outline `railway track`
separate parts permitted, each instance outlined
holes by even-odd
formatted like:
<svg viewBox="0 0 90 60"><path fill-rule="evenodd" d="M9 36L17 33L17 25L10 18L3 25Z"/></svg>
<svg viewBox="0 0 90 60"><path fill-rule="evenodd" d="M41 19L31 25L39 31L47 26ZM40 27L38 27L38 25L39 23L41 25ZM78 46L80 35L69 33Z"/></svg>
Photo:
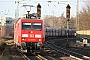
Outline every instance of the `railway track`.
<svg viewBox="0 0 90 60"><path fill-rule="evenodd" d="M30 54L31 55L32 53L32 57L37 57L34 59L39 60L49 60L47 59L39 54L40 53L33 52L27 53L26 51L25 55L20 49L16 49L20 52L21 56L23 56L24 60L33 60L29 58L31 58ZM27 54L28 54L28 55L27 56Z"/></svg>
<svg viewBox="0 0 90 60"><path fill-rule="evenodd" d="M61 47L56 46L53 42L54 41L48 41L47 43L50 48L56 50L58 52L68 56L79 60L90 60L90 58L89 57L75 52L65 49Z"/></svg>
<svg viewBox="0 0 90 60"><path fill-rule="evenodd" d="M38 54L39 55L35 56L41 60L47 60L49 59L45 58L42 56Z"/></svg>
<svg viewBox="0 0 90 60"><path fill-rule="evenodd" d="M2 52L2 54L0 54L0 60L47 60L47 59L39 54L37 54L35 52L31 52L31 53L26 53L26 51L24 51L22 52L23 51L17 48L15 46L12 46L4 49ZM6 58L3 57L6 56ZM7 56L9 56L7 57ZM6 58L8 58L6 59ZM32 54L31 53L32 53Z"/></svg>
<svg viewBox="0 0 90 60"><path fill-rule="evenodd" d="M48 53L44 52L43 53L43 49L41 53L37 53L34 51L35 52L31 52L27 54L26 51L23 51L23 52L19 49L18 49L14 46L10 47L8 49L4 50L2 56L9 55L8 57L10 58L7 60L11 59L9 60L14 60L12 59L17 60L52 60L54 59L50 56L46 54ZM5 54L8 52L10 54ZM7 52L5 51L8 50Z"/></svg>
<svg viewBox="0 0 90 60"><path fill-rule="evenodd" d="M83 45L75 42L76 41L69 41L69 47L67 48L66 45L65 41L64 41L60 39L61 40L54 40L54 44L63 48L66 49L68 49L70 51L76 52L80 54L85 55L84 57L89 58L90 58L90 53L89 50L90 52L90 47L89 46L83 47ZM71 40L73 40L72 38ZM62 43L62 41L63 41L63 42Z"/></svg>
<svg viewBox="0 0 90 60"><path fill-rule="evenodd" d="M21 56L23 56L24 60L30 60L21 50L17 48L17 49L20 53Z"/></svg>

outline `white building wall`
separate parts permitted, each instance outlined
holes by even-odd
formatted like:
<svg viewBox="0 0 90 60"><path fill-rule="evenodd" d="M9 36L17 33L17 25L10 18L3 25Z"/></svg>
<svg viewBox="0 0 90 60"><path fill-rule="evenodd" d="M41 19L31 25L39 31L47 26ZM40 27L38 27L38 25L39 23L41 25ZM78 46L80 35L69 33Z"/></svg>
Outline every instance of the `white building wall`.
<svg viewBox="0 0 90 60"><path fill-rule="evenodd" d="M0 17L0 25L4 26L4 25L6 22L6 18L4 17Z"/></svg>

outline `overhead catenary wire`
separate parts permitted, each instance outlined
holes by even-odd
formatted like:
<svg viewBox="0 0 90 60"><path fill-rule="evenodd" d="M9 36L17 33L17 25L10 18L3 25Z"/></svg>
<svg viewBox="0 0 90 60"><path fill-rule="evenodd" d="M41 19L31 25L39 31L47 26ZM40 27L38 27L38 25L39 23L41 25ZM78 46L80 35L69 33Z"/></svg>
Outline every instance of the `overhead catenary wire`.
<svg viewBox="0 0 90 60"><path fill-rule="evenodd" d="M57 1L55 0L48 1L42 0L36 0L38 1L34 0L23 0L21 1L26 1L37 2L50 2L48 3L55 2L59 2L57 3L62 2L67 2L69 1L65 1L61 0L62 1L58 0ZM2 0L0 2L11 2L18 1L16 0ZM83 2L85 0L79 0L79 2ZM69 2L74 2L76 1L72 1L70 0ZM85 2L90 2L90 0L89 0ZM19 1L20 1L22 0L18 0Z"/></svg>

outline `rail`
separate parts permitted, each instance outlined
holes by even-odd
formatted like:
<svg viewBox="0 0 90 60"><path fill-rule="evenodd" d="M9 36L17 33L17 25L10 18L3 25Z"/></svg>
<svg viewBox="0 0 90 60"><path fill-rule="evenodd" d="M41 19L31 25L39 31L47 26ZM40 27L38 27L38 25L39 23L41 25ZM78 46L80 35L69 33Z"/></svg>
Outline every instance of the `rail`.
<svg viewBox="0 0 90 60"><path fill-rule="evenodd" d="M90 59L90 57L84 55L71 51L68 50L64 48L57 46L53 43L55 41L47 41L47 45L52 49L56 50L58 52L71 57L79 60L86 60Z"/></svg>

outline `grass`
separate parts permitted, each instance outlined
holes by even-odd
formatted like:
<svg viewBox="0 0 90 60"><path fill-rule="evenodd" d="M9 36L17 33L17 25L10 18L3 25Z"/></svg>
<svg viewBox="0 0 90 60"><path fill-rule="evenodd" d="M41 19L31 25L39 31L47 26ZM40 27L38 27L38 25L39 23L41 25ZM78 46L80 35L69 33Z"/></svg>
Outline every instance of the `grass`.
<svg viewBox="0 0 90 60"><path fill-rule="evenodd" d="M9 48L11 47L6 45L5 48L4 55L2 56L2 60L9 60L10 55L9 54Z"/></svg>
<svg viewBox="0 0 90 60"><path fill-rule="evenodd" d="M3 51L5 47L6 44L5 44L3 39L0 39L0 51Z"/></svg>
<svg viewBox="0 0 90 60"><path fill-rule="evenodd" d="M10 55L9 54L10 54L9 50L11 46L10 45L6 45L6 44L1 46L1 49L3 49L2 52L4 52L4 54L0 56L0 60L9 60ZM3 48L5 48L3 49ZM5 50L4 49L5 49Z"/></svg>
<svg viewBox="0 0 90 60"><path fill-rule="evenodd" d="M2 55L2 60L9 60L9 55L4 55L3 57Z"/></svg>
<svg viewBox="0 0 90 60"><path fill-rule="evenodd" d="M15 42L12 40L7 40L0 38L0 52L3 52L4 48L5 50L5 55L1 56L0 55L0 60L9 60L10 55L9 54L9 50L11 46L12 45L7 45L9 44L13 44ZM4 42L4 40L5 40L5 41Z"/></svg>
<svg viewBox="0 0 90 60"><path fill-rule="evenodd" d="M0 39L0 47L4 42L4 40L2 39Z"/></svg>

